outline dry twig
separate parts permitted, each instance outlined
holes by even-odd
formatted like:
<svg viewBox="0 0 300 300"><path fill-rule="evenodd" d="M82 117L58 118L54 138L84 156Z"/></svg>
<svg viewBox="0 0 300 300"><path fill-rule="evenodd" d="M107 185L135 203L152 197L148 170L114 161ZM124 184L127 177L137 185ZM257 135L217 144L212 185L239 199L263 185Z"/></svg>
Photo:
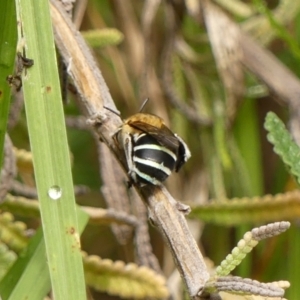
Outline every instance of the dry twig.
<svg viewBox="0 0 300 300"><path fill-rule="evenodd" d="M4 152L4 159L3 164L0 175L0 202L2 201L7 193L11 187L13 183L13 180L16 174L16 163L13 149L13 145L7 133L5 137Z"/></svg>
<svg viewBox="0 0 300 300"><path fill-rule="evenodd" d="M167 35L168 37L165 43L165 47L162 56L162 70L161 68L162 76L162 87L167 97L171 104L175 107L188 119L198 124L208 125L212 122L207 117L203 116L193 108L181 100L173 84L172 73L172 56L177 34L178 28L175 11L171 5L167 5L167 10L168 30L169 31Z"/></svg>
<svg viewBox="0 0 300 300"><path fill-rule="evenodd" d="M296 76L284 65L269 51L261 46L244 32L220 9L210 1L206 0L202 0L202 8L204 13L213 12L215 18L218 16L223 19L223 22L228 24L227 27L230 27L232 32L234 32L235 39L233 42L234 47L230 50L238 54L235 58L235 65L241 64L253 73L259 79L264 82L271 92L276 96L275 99L285 103L289 108L291 112L291 118L290 125L291 131L298 144L300 144L300 121L299 123L300 110L298 105L300 93L300 82ZM231 81L235 80L236 74L240 74L240 71L236 72L230 72L233 77ZM224 82L225 86L230 84L227 78ZM227 40L221 36L222 40ZM227 56L231 58L232 54ZM228 60L227 64L231 62Z"/></svg>
<svg viewBox="0 0 300 300"><path fill-rule="evenodd" d="M54 28L55 40L61 54L68 66L68 71L74 82L82 99L87 114L91 119L97 133L116 156L124 168L126 168L126 163L124 159L124 153L118 149L112 139L112 135L121 123L120 118L116 115L107 110L103 110L103 105L115 110L115 106L102 76L81 36L75 29L73 25L61 7L57 2L52 0L51 3L51 12ZM204 286L209 276L202 256L197 245L188 228L184 215L184 209L172 197L164 187L147 186L138 190L148 207L151 218L162 233L172 253L179 270L186 284L191 297L195 297L202 292Z"/></svg>

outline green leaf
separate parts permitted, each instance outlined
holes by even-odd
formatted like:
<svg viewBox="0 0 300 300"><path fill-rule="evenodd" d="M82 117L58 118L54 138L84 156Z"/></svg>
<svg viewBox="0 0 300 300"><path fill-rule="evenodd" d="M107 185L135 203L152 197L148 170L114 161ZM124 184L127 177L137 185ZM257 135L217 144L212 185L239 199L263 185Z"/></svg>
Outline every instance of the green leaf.
<svg viewBox="0 0 300 300"><path fill-rule="evenodd" d="M80 249L79 231L72 179L69 152L58 76L56 56L48 0L37 1L33 0L26 1L22 0L16 0L19 25L19 39L23 40L26 57L34 60L34 65L30 68L26 69L22 77L26 113L37 188L40 205L42 224L53 295L56 300L63 299L86 299L85 285L82 260Z"/></svg>
<svg viewBox="0 0 300 300"><path fill-rule="evenodd" d="M123 34L118 30L113 28L106 28L102 29L99 29L86 31L82 32L83 37L84 37L89 45L94 48L99 47L104 47L109 46L116 45L120 44L123 40L124 38Z"/></svg>
<svg viewBox="0 0 300 300"><path fill-rule="evenodd" d="M0 242L0 281L13 264L16 261L17 257L16 253L10 250L4 243Z"/></svg>
<svg viewBox="0 0 300 300"><path fill-rule="evenodd" d="M11 94L10 88L6 80L7 76L13 74L13 71L16 53L17 35L16 15L15 6L15 2L10 0L2 0L0 3L1 18L0 27L0 71L0 170L2 166L3 152L4 138L7 126L8 115L10 102Z"/></svg>
<svg viewBox="0 0 300 300"><path fill-rule="evenodd" d="M13 215L7 212L2 212L0 215L0 232L1 242L6 244L9 248L16 252L19 252L25 248L28 242L28 239L25 234L26 226L24 223L20 222L15 222L14 219Z"/></svg>
<svg viewBox="0 0 300 300"><path fill-rule="evenodd" d="M49 271L45 259L45 246L42 233L40 229L31 240L29 245L25 252L21 255L17 261L9 271L1 282L0 287L1 296L3 300L10 299L30 299L35 300L42 299L50 291L50 280Z"/></svg>
<svg viewBox="0 0 300 300"><path fill-rule="evenodd" d="M24 299L39 300L44 298L51 288L51 284L49 271L47 262L45 259L46 253L45 244L42 233L42 229L38 231L30 241L27 248L22 253L0 283L0 293L3 300L9 299L11 300L16 299L20 300ZM79 230L82 232L88 220L87 214L78 209L79 223ZM65 274L65 276L70 276L71 274Z"/></svg>
<svg viewBox="0 0 300 300"><path fill-rule="evenodd" d="M253 224L284 220L294 220L300 218L300 191L294 191L283 194L271 195L260 197L246 198L248 197L230 199L222 201L212 201L208 204L204 205L191 205L192 210L188 217L191 218L197 218L208 223L212 223L230 226L244 224Z"/></svg>
<svg viewBox="0 0 300 300"><path fill-rule="evenodd" d="M270 132L267 136L268 140L274 145L274 151L280 156L283 161L289 168L291 173L296 176L298 183L300 183L300 149L294 141L292 137L286 128L284 124L273 112L269 112L266 117L265 124L265 128Z"/></svg>
<svg viewBox="0 0 300 300"><path fill-rule="evenodd" d="M87 284L100 291L104 291L112 295L117 295L123 298L132 298L136 299L151 298L159 299L168 297L168 291L165 285L165 278L156 273L152 270L146 267L140 267L133 263L127 264L121 261L114 262L108 259L101 259L100 257L92 255L94 256L84 256L84 260L85 272Z"/></svg>
<svg viewBox="0 0 300 300"><path fill-rule="evenodd" d="M235 122L234 131L236 143L239 150L240 159L243 159L244 169L247 173L243 174L242 178L239 178L240 174L236 173L234 175L238 178L234 178L235 181L239 182L247 177L247 183L245 182L239 184L239 190L235 191L235 196L257 196L263 194L263 176L261 150L261 146L259 136L259 125L256 108L256 102L252 99L246 99L239 111L237 118Z"/></svg>
<svg viewBox="0 0 300 300"><path fill-rule="evenodd" d="M7 194L4 200L0 205L1 209L20 216L25 217L29 217L40 218L39 204L38 201L31 199L27 199L23 197L18 197L10 195L12 194Z"/></svg>

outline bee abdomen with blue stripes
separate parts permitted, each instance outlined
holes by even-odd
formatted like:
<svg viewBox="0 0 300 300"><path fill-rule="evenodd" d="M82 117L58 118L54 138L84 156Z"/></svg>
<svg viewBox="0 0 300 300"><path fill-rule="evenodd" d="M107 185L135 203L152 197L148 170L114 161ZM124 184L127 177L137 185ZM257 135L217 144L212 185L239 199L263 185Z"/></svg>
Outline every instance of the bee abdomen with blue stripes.
<svg viewBox="0 0 300 300"><path fill-rule="evenodd" d="M157 184L164 181L172 172L175 168L176 163L177 159L176 155L170 150L163 146L158 143L156 139L147 134L143 134L138 136L134 142L133 151L133 159L135 167L135 171L138 177L139 181L146 183L152 183Z"/></svg>
<svg viewBox="0 0 300 300"><path fill-rule="evenodd" d="M135 183L141 185L149 184L160 185L173 171L177 172L188 159L191 155L187 146L183 140L177 135L172 132L165 124L162 119L157 116L148 114L138 113L127 119L114 135L115 142L124 150L130 179L130 183Z"/></svg>

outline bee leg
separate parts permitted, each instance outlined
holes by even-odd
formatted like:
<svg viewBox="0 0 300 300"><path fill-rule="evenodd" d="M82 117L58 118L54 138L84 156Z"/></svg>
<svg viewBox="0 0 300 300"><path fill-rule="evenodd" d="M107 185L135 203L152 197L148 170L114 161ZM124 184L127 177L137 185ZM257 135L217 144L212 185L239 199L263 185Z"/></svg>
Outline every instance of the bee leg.
<svg viewBox="0 0 300 300"><path fill-rule="evenodd" d="M124 134L123 141L125 155L128 168L128 172L130 179L131 182L137 182L136 176L135 167L133 160L133 152L132 139L130 135L128 134Z"/></svg>
<svg viewBox="0 0 300 300"><path fill-rule="evenodd" d="M118 141L118 136L121 130L120 126L116 131L111 134L111 136L114 140Z"/></svg>
<svg viewBox="0 0 300 300"><path fill-rule="evenodd" d="M107 115L102 112L97 112L89 117L86 122L89 125L96 128L101 126L107 119Z"/></svg>
<svg viewBox="0 0 300 300"><path fill-rule="evenodd" d="M129 190L133 185L134 183L132 179L130 178L127 182L126 180L126 185Z"/></svg>

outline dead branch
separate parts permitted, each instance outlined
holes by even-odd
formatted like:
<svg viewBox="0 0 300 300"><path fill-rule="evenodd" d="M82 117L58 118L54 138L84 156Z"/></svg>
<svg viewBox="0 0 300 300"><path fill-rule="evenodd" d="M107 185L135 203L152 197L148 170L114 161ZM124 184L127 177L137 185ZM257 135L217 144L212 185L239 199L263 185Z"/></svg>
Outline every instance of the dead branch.
<svg viewBox="0 0 300 300"><path fill-rule="evenodd" d="M64 60L67 64L67 69L75 84L81 97L82 103L85 108L87 117L91 118L95 129L100 138L111 150L114 153L125 170L126 168L124 155L117 147L112 139L112 135L121 124L121 119L116 115L107 110L103 109L103 105L112 109L116 110L114 103L99 69L97 67L89 50L80 34L76 29L57 1L51 0L51 12L54 29L54 33L57 46ZM191 297L195 297L202 292L204 286L209 276L203 258L195 241L190 232L184 216L187 209L174 200L167 190L163 187L147 186L138 190L148 208L151 218L157 226L165 238L167 244L170 248L181 275L185 282Z"/></svg>
<svg viewBox="0 0 300 300"><path fill-rule="evenodd" d="M0 175L0 202L2 202L8 191L11 187L13 183L13 180L16 175L16 162L14 153L13 149L13 145L8 134L5 135L4 152L4 157L3 164Z"/></svg>

